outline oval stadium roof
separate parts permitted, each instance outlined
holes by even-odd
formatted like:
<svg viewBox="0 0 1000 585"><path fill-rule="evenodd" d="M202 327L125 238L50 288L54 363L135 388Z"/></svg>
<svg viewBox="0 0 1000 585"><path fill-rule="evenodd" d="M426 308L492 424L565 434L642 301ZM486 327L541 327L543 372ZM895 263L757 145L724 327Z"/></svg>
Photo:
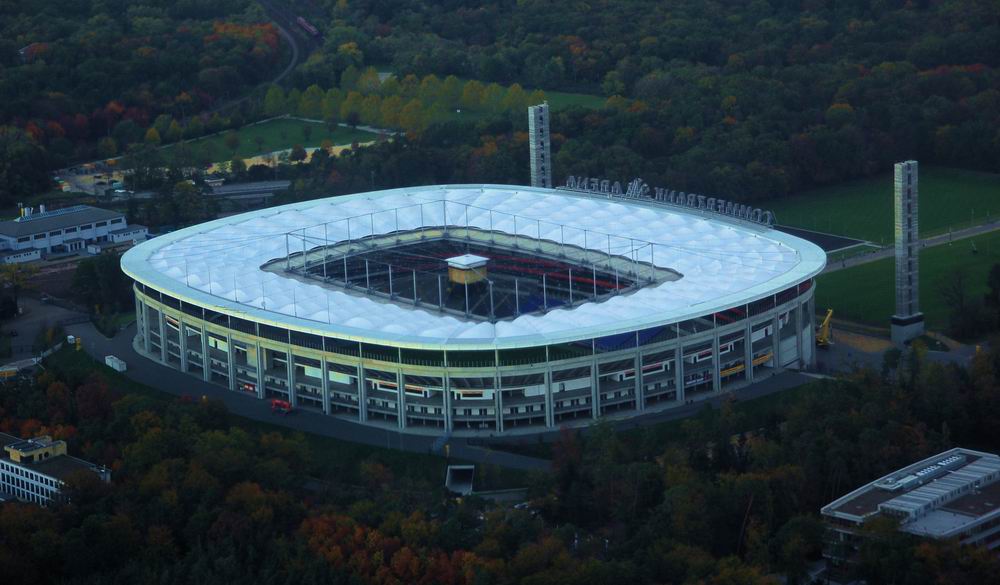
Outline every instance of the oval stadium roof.
<svg viewBox="0 0 1000 585"><path fill-rule="evenodd" d="M778 292L820 273L827 262L825 253L815 245L785 233L707 213L652 202L602 198L569 191L500 185L448 185L406 188L314 200L254 211L194 226L146 241L128 251L121 261L124 270L131 278L183 300L254 321L356 340L426 348L452 347L466 349L539 345L615 334L700 316ZM602 300L493 323L466 319L427 308L408 306L261 269L264 264L286 256L286 234L298 230L309 238L332 242L353 238L405 229L443 225L446 213L449 225L472 226L572 244L604 252L627 253L629 237L655 244L645 247L639 260L676 271L682 277Z"/></svg>

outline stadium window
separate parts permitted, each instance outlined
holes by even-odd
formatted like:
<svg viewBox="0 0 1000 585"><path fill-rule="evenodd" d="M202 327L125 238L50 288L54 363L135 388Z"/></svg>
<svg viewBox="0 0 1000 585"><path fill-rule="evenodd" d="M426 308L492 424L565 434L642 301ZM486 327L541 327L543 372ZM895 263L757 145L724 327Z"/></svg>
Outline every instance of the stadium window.
<svg viewBox="0 0 1000 585"><path fill-rule="evenodd" d="M52 237L62 235L62 231L60 230L54 230L56 231L49 232L49 236Z"/></svg>
<svg viewBox="0 0 1000 585"><path fill-rule="evenodd" d="M495 366L495 355L493 351L447 351L446 356L449 367L491 367Z"/></svg>
<svg viewBox="0 0 1000 585"><path fill-rule="evenodd" d="M442 351L401 348L401 362L407 364L443 367L444 363L444 352Z"/></svg>
<svg viewBox="0 0 1000 585"><path fill-rule="evenodd" d="M366 359L372 359L382 361L399 363L399 357L398 348L375 344L361 343L361 349L362 357Z"/></svg>
<svg viewBox="0 0 1000 585"><path fill-rule="evenodd" d="M123 218L116 218L109 221L112 224L118 224L123 222Z"/></svg>
<svg viewBox="0 0 1000 585"><path fill-rule="evenodd" d="M324 340L324 349L327 352L356 357L360 356L359 342L346 340L327 337Z"/></svg>
<svg viewBox="0 0 1000 585"><path fill-rule="evenodd" d="M92 224L84 224L80 226L80 230L88 230L93 228Z"/></svg>
<svg viewBox="0 0 1000 585"><path fill-rule="evenodd" d="M289 343L289 331L285 329L272 326L260 323L258 326L259 336L267 339L284 343Z"/></svg>
<svg viewBox="0 0 1000 585"><path fill-rule="evenodd" d="M549 361L556 361L592 355L593 353L593 347L592 340L588 339L579 341L561 344L549 345Z"/></svg>
<svg viewBox="0 0 1000 585"><path fill-rule="evenodd" d="M107 223L106 221L100 221L102 222L97 222L95 225L95 227L104 227L108 224Z"/></svg>
<svg viewBox="0 0 1000 585"><path fill-rule="evenodd" d="M24 243L30 241L31 238L27 236L26 237L22 237L18 238L17 242L20 243Z"/></svg>
<svg viewBox="0 0 1000 585"><path fill-rule="evenodd" d="M45 234L44 233L42 234L37 234L33 236L33 239L36 240L40 240L45 238Z"/></svg>
<svg viewBox="0 0 1000 585"><path fill-rule="evenodd" d="M74 233L78 231L78 228L74 226L75 227L70 227L65 229L65 233Z"/></svg>
<svg viewBox="0 0 1000 585"><path fill-rule="evenodd" d="M291 340L292 344L302 347L321 350L323 349L323 340L321 336L292 330L291 333Z"/></svg>

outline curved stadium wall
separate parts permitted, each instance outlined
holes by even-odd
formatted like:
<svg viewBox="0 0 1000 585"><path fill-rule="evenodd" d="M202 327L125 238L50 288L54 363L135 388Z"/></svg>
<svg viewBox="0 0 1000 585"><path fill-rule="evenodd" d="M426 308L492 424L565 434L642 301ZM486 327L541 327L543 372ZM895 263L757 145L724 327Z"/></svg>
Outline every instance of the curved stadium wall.
<svg viewBox="0 0 1000 585"><path fill-rule="evenodd" d="M731 391L783 370L808 366L814 359L813 282L825 264L825 254L814 245L770 228L652 202L614 200L558 190L488 185L399 189L300 203L253 212L187 228L134 247L122 259L123 270L135 281L138 350L145 356L202 379L260 399L274 399L357 422L418 432L497 433L533 432L608 416L628 417ZM489 259L481 275L456 277L454 259L459 255Z"/></svg>

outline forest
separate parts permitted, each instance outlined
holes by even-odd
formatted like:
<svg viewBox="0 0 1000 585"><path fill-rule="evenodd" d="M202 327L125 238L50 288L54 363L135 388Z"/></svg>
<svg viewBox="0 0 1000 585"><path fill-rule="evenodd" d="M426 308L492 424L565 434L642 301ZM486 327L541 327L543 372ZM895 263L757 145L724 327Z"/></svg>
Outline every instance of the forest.
<svg viewBox="0 0 1000 585"><path fill-rule="evenodd" d="M0 196L24 195L47 187L46 172L74 160L95 159L97 143L125 121L145 130L163 112L182 118L205 112L245 93L262 81L270 79L288 60L277 30L255 2L248 0L150 0L130 1L70 0L57 2L0 0Z"/></svg>
<svg viewBox="0 0 1000 585"><path fill-rule="evenodd" d="M221 403L167 397L146 389L125 391L95 367L78 368L72 350L66 350L36 378L8 385L0 396L0 431L26 436L46 433L69 442L71 453L111 467L114 481L108 486L86 472L70 479L70 503L44 508L15 502L0 506L0 564L9 583L365 583L506 584L665 583L714 585L804 583L808 564L819 558L825 534L817 510L848 490L901 466L955 445L996 451L1000 409L1000 349L983 350L967 369L929 362L919 344L910 352L888 356L880 372L869 370L791 390L762 405L732 401L687 420L622 432L602 423L585 435L566 430L546 451L553 459L553 473L524 477L531 495L526 509L445 495L439 484L401 463L417 453L395 458L374 453L359 459L314 437L262 427L227 414ZM855 575L870 582L922 585L986 583L1000 570L1000 561L985 550L918 540L894 531L891 524L874 523ZM325 489L316 490L310 478L322 478Z"/></svg>
<svg viewBox="0 0 1000 585"><path fill-rule="evenodd" d="M603 109L566 108L554 119L556 180L570 173L626 179L640 175L649 183L745 200L764 200L876 173L904 159L977 170L995 170L1000 163L1000 6L988 0L844 2L633 1L576 3L565 0L480 1L364 0L294 0L292 8L311 15L325 42L294 71L281 94L303 96L310 91L357 93L356 111L372 110L378 97L378 117L405 127L414 149L436 169L450 164L455 139L516 156L525 115L489 108L462 128L452 118L417 109L429 103L407 94L406 81L434 75L443 87L450 75L481 84L589 92L607 99ZM40 3L0 3L0 11L19 33L0 35L0 96L5 97L0 142L0 200L35 192L47 186L46 170L70 160L125 152L128 142L144 141L151 126L158 130L152 141L191 137L265 117L270 110L264 95L244 102L222 117L207 108L248 88L284 60L272 26L253 2L190 2L173 4L146 2L104 19L108 4L78 1L71 12L57 15ZM479 181L523 182L522 173L494 168L480 176L473 162L451 172ZM76 90L92 61L130 64L102 74L109 80ZM54 48L24 62L16 50L32 41L22 30L39 30L37 37ZM357 87L369 67L395 74L375 91ZM104 35L87 34L98 26L113 27ZM106 53L88 50L100 38ZM48 23L72 21L56 31ZM64 66L35 76L36 69ZM155 55L156 69L142 60ZM74 50L55 51L65 43Z"/></svg>

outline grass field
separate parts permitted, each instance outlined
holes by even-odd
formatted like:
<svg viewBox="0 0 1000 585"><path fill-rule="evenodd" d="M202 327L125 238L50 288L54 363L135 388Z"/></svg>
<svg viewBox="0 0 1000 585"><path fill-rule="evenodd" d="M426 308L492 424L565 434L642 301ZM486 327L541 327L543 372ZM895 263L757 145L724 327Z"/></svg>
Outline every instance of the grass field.
<svg viewBox="0 0 1000 585"><path fill-rule="evenodd" d="M768 206L775 212L779 224L794 226L888 244L893 236L892 172L866 179L848 182L769 202ZM930 235L981 223L1000 217L1000 175L983 173L940 167L922 167L920 171L920 230L922 236Z"/></svg>
<svg viewBox="0 0 1000 585"><path fill-rule="evenodd" d="M579 106L592 109L599 109L603 107L607 99L598 95L588 94L572 93L553 91L545 91L546 97L552 110L558 110L573 106Z"/></svg>
<svg viewBox="0 0 1000 585"><path fill-rule="evenodd" d="M442 457L426 454L407 452L342 441L318 435L307 434L316 468L313 473L320 479L335 479L349 483L360 483L359 471L361 462L374 461L386 466L397 479L404 478L409 484L421 484L430 489L439 489L443 484L448 461ZM96 371L106 378L113 389L122 393L137 394L164 402L176 401L177 397L138 383L89 357L86 353L65 348L46 359L45 365L64 374L69 380L83 380ZM477 489L500 489L528 485L527 473L510 469L477 465ZM229 414L229 425L240 427L250 432L279 432L288 436L297 432L284 427Z"/></svg>
<svg viewBox="0 0 1000 585"><path fill-rule="evenodd" d="M295 144L307 147L319 147L323 141L328 139L335 145L351 144L355 142L367 142L377 138L374 133L352 128L338 127L331 133L326 124L309 122L292 119L274 119L262 123L245 126L237 131L229 131L187 143L186 145L203 153L205 158L214 162L229 161L235 156L246 158L254 155L292 148ZM235 152L226 144L227 136L236 133L240 138ZM175 145L169 145L162 149L168 156L174 150ZM305 138L308 131L309 137Z"/></svg>
<svg viewBox="0 0 1000 585"><path fill-rule="evenodd" d="M986 277L993 264L1000 261L1000 232L993 233L957 241L953 244L922 249L920 256L920 306L930 328L942 328L948 324L949 310L942 295L942 286L958 272L962 272L968 298L981 297L986 291ZM888 327L890 317L894 311L894 258L888 258L823 275L818 278L816 293L816 305L818 313L833 307L836 317ZM973 242L978 252L973 253Z"/></svg>

